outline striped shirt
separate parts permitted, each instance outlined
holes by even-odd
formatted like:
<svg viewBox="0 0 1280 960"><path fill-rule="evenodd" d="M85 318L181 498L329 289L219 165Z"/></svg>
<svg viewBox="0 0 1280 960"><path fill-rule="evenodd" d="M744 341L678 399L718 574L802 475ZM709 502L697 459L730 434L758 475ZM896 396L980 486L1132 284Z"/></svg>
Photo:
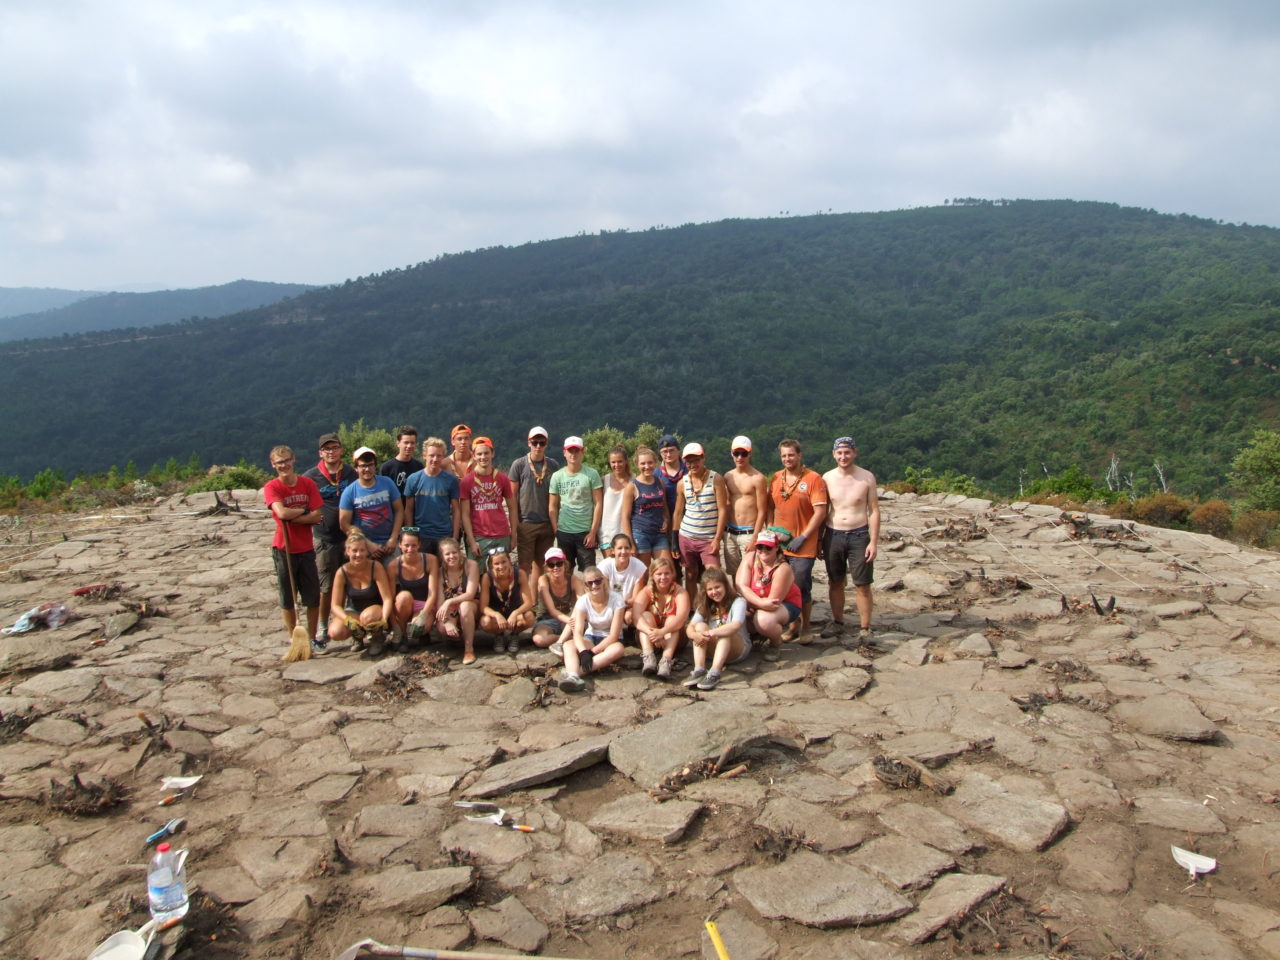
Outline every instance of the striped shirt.
<svg viewBox="0 0 1280 960"><path fill-rule="evenodd" d="M718 524L719 514L714 482L717 475L714 471L708 470L699 490L695 495L693 475L688 474L679 481L683 487L685 506L679 530L680 535L692 541L706 542L714 540Z"/></svg>

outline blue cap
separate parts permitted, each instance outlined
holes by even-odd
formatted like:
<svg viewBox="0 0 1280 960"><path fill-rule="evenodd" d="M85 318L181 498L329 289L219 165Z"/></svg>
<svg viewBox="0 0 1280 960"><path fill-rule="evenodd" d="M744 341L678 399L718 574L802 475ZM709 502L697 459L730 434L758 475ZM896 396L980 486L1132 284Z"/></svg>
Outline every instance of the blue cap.
<svg viewBox="0 0 1280 960"><path fill-rule="evenodd" d="M664 435L660 438L658 446L660 450L672 446L679 447L679 442L675 436L669 433Z"/></svg>

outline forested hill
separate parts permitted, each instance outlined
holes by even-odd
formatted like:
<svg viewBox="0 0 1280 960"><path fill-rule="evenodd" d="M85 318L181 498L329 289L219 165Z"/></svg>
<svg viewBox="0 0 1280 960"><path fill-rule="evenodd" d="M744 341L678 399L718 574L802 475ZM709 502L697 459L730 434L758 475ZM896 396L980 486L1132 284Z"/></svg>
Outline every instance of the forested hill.
<svg viewBox="0 0 1280 960"><path fill-rule="evenodd" d="M0 340L11 340L132 327L144 327L174 322L191 317L220 317L261 306L273 304L315 288L311 285L239 280L217 286L139 293L118 293L86 294L83 299L39 312L0 318Z"/></svg>
<svg viewBox="0 0 1280 960"><path fill-rule="evenodd" d="M878 213L738 221L582 236L455 255L314 291L284 303L222 319L0 347L1 429L8 471L25 476L51 464L72 473L135 460L140 467L196 450L205 461L264 460L273 442L294 443L308 460L318 432L361 418L388 427L407 420L432 433L461 420L496 438L500 463L520 454L528 425L542 423L558 438L608 423L626 430L645 420L713 445L713 464L727 467L727 438L745 430L764 448L791 434L809 443L820 465L834 435L852 433L866 465L891 478L909 466L959 469L1002 491L1016 491L1019 474L1080 464L1100 474L1113 452L1142 485L1157 458L1179 493L1209 493L1222 484L1232 455L1258 426L1276 427L1280 336L1280 231L1094 203L1017 200Z"/></svg>

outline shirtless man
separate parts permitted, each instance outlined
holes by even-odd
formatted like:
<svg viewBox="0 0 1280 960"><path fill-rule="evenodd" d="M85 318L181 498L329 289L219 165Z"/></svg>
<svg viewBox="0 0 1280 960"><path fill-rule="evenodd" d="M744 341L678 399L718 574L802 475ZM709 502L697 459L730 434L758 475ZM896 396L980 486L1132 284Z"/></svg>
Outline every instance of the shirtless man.
<svg viewBox="0 0 1280 960"><path fill-rule="evenodd" d="M745 436L736 436L730 445L735 468L723 474L729 499L730 514L723 546L724 566L732 583L745 551L752 546L766 519L768 506L768 485L765 476L751 464L752 442Z"/></svg>
<svg viewBox="0 0 1280 960"><path fill-rule="evenodd" d="M823 544L833 621L821 634L826 638L840 637L844 631L845 573L851 572L860 624L857 643L869 640L872 606L871 587L880 523L877 487L874 474L855 464L857 450L851 437L845 436L834 440L833 453L837 466L823 476L829 494L829 509Z"/></svg>
<svg viewBox="0 0 1280 960"><path fill-rule="evenodd" d="M450 435L450 439L453 447L453 453L445 461L444 468L460 479L464 477L473 469L474 459L472 448L472 431L467 425L460 423L453 428Z"/></svg>

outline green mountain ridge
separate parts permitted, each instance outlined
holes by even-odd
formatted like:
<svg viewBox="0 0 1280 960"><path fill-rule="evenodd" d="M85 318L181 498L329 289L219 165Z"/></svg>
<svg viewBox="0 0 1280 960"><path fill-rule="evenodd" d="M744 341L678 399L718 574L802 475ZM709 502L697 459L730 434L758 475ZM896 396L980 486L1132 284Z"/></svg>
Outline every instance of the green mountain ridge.
<svg viewBox="0 0 1280 960"><path fill-rule="evenodd" d="M0 317L0 341L50 337L123 328L147 327L177 322L188 317L218 317L276 303L316 288L312 285L237 280L230 283L207 287L139 293L116 292L88 294L72 302L42 311L13 316Z"/></svg>
<svg viewBox="0 0 1280 960"><path fill-rule="evenodd" d="M833 436L853 433L865 464L887 480L911 466L958 470L1002 491L1077 462L1100 477L1113 454L1138 485L1150 487L1157 459L1177 491L1207 495L1222 488L1231 458L1258 426L1274 428L1280 343L1280 231L1085 201L1013 201L871 213L728 221L638 232L609 232L457 254L311 291L287 302L217 319L0 346L7 471L26 476L51 465L70 474L134 460L141 466L197 450L205 463L263 459L272 443L290 442L308 459L318 433L359 418L388 427L406 421L435 434L462 420L497 439L500 463L520 455L527 426L540 422L558 438L609 423L628 431L646 420L711 445L713 464L726 468L728 437L750 433L767 466L782 435L798 436L821 465Z"/></svg>

